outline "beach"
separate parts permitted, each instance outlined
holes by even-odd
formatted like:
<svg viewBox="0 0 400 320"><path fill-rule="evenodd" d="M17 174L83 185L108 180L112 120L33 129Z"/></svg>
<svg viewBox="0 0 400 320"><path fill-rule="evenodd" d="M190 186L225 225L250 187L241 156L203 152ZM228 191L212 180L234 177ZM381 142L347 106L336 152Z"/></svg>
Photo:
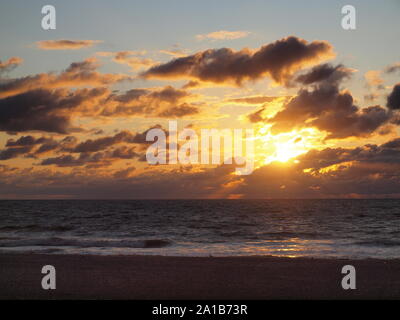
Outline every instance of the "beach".
<svg viewBox="0 0 400 320"><path fill-rule="evenodd" d="M1 253L0 258L0 299L168 299L187 299L191 300L216 299L400 299L400 260L389 260L367 259L362 260L265 257L180 257L127 255L123 256L35 254ZM41 270L44 265L53 265L56 270L56 290L42 290L41 285L42 276ZM345 290L340 286L343 276L341 272L343 265L353 265L356 270L356 290Z"/></svg>

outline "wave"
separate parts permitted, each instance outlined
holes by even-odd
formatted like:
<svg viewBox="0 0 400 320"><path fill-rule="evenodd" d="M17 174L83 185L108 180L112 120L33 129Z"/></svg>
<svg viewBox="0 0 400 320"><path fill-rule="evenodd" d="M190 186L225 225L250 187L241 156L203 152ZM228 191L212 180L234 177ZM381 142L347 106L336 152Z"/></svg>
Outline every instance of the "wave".
<svg viewBox="0 0 400 320"><path fill-rule="evenodd" d="M400 247L400 241L392 240L367 240L365 241L358 241L353 244L363 246L378 247Z"/></svg>
<svg viewBox="0 0 400 320"><path fill-rule="evenodd" d="M136 240L127 240L105 239L79 239L65 238L54 237L50 238L42 238L30 239L14 240L0 241L0 247L7 248L14 247L39 246L50 247L77 247L81 248L100 247L131 248L160 248L168 246L172 244L169 240L158 239Z"/></svg>
<svg viewBox="0 0 400 320"><path fill-rule="evenodd" d="M40 232L52 231L63 232L73 230L73 227L69 226L56 225L52 225L48 226L44 225L41 226L32 224L34 225L25 225L21 226L11 225L0 227L0 231L6 232L15 231L21 231Z"/></svg>

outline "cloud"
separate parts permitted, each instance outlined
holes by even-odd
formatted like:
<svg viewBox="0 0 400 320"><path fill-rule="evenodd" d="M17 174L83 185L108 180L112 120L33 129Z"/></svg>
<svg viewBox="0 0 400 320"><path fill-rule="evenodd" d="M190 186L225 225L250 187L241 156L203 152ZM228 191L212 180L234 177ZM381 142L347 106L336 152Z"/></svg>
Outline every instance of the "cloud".
<svg viewBox="0 0 400 320"><path fill-rule="evenodd" d="M149 58L140 57L147 53L145 51L121 51L117 52L98 52L97 55L102 56L112 56L114 62L127 65L132 68L133 71L136 71L142 68L148 68L157 64L157 62Z"/></svg>
<svg viewBox="0 0 400 320"><path fill-rule="evenodd" d="M29 156L31 151L38 145L43 144L43 145L48 144L55 141L50 138L40 137L41 138L36 138L32 136L28 135L29 136L23 136L16 140L12 139L8 139L5 145L6 149L0 150L0 160L6 160L23 156L21 155Z"/></svg>
<svg viewBox="0 0 400 320"><path fill-rule="evenodd" d="M70 167L83 166L92 167L94 166L99 167L110 166L115 160L124 159L129 160L143 156L136 152L136 147L120 146L119 147L104 151L105 152L82 152L76 157L70 154L64 154L60 156L48 158L41 161L40 165L44 166L51 165L55 165L59 167Z"/></svg>
<svg viewBox="0 0 400 320"><path fill-rule="evenodd" d="M398 63L394 63L390 65L385 68L384 72L389 74L390 73L394 73L400 70L400 62L396 62Z"/></svg>
<svg viewBox="0 0 400 320"><path fill-rule="evenodd" d="M381 72L377 70L371 70L367 72L366 72L364 76L367 82L367 85L370 87L376 87L379 89L384 89L384 82L382 78L381 77Z"/></svg>
<svg viewBox="0 0 400 320"><path fill-rule="evenodd" d="M340 198L356 195L362 197L385 197L395 194L399 195L400 181L400 139L395 139L379 145L369 144L354 148L328 148L320 150L312 150L296 158L297 162L289 165L276 162L262 166L254 171L252 175L244 176L233 175L236 166L224 165L212 168L197 168L193 166L180 166L169 169L158 168L141 171L130 164L125 167L111 168L113 161L111 151L90 154L85 153L78 156L66 155L46 159L42 162L43 166L69 167L73 170L67 173L61 171L45 170L3 169L0 165L0 194L14 193L20 196L28 193L44 197L50 194L57 195L62 194L74 198L160 198L203 198L230 197L236 195L246 198ZM24 185L18 182L24 180ZM128 146L121 146L128 150Z"/></svg>
<svg viewBox="0 0 400 320"><path fill-rule="evenodd" d="M45 73L8 80L0 82L0 99L10 96L37 89L51 89L67 87L92 86L101 86L110 85L122 81L131 79L127 76L122 74L104 74L96 71L98 65L97 60L92 57L81 62L72 63L66 70L58 74L54 73Z"/></svg>
<svg viewBox="0 0 400 320"><path fill-rule="evenodd" d="M400 196L398 189L400 185L400 177L398 173L400 169L400 150L397 139L379 146L371 144L353 148L328 148L321 150L312 150L296 158L297 162L287 165L276 162L261 167L254 171L252 175L244 176L243 182L233 191L237 194L241 194L243 198L341 198L354 196L367 198Z"/></svg>
<svg viewBox="0 0 400 320"><path fill-rule="evenodd" d="M63 133L67 133L72 130L71 119L73 115L81 107L88 105L95 105L99 98L102 97L107 90L103 88L87 89L86 88L73 91L65 89L48 90L44 89L38 89L26 92L9 97L0 99L0 131L20 132L36 130L50 132Z"/></svg>
<svg viewBox="0 0 400 320"><path fill-rule="evenodd" d="M322 64L314 67L308 72L300 75L296 77L295 81L302 84L307 85L325 81L331 83L331 84L338 83L344 79L350 77L355 70L348 68L346 68L342 65L333 66L330 64Z"/></svg>
<svg viewBox="0 0 400 320"><path fill-rule="evenodd" d="M263 114L264 110L265 112L265 107L263 107L258 110L247 115L248 120L252 123L255 123L264 121Z"/></svg>
<svg viewBox="0 0 400 320"><path fill-rule="evenodd" d="M23 136L17 139L8 139L5 145L6 149L0 150L0 160L5 160L18 157L25 155L26 157L37 158L49 152L56 154L61 154L63 155L47 159L43 164L56 164L62 166L80 166L85 165L85 161L93 162L114 159L127 159L138 158L143 156L137 152L145 150L149 144L154 143L145 140L147 132L153 128L161 128L161 125L155 125L142 132L132 133L126 130L124 130L112 136L107 136L95 139L90 139L80 142L73 136L68 136L60 140L56 140L48 137L35 137L31 135ZM69 153L73 154L80 153L79 158L72 157L66 157ZM89 157L89 155L97 153L96 157ZM106 151L100 154L99 151ZM129 144L134 144L134 146L129 146ZM118 146L115 145L122 144Z"/></svg>
<svg viewBox="0 0 400 320"><path fill-rule="evenodd" d="M397 110L400 109L400 82L393 87L392 91L388 97L387 100L387 107L393 110Z"/></svg>
<svg viewBox="0 0 400 320"><path fill-rule="evenodd" d="M25 147L8 148L0 151L0 160L6 160L18 157L19 156L28 153L32 148L32 146L23 146Z"/></svg>
<svg viewBox="0 0 400 320"><path fill-rule="evenodd" d="M373 133L377 129L389 121L391 117L391 113L384 108L377 106L372 106L362 109L353 104L353 96L347 91L342 92L335 86L319 86L310 91L305 89L301 89L296 97L292 99L284 106L283 110L279 112L267 121L273 124L272 129L272 133L287 132L297 128L310 127L314 127L322 131L328 132L327 139L341 139L354 136L367 136Z"/></svg>
<svg viewBox="0 0 400 320"><path fill-rule="evenodd" d="M11 57L11 58L4 62L0 61L0 74L12 71L14 69L23 62L23 59L22 59L18 57Z"/></svg>
<svg viewBox="0 0 400 320"><path fill-rule="evenodd" d="M86 152L94 152L102 150L107 148L113 145L123 142L128 142L135 138L133 136L129 131L122 131L111 137L104 137L93 140L91 139L85 141L78 144L71 152L79 152L77 153Z"/></svg>
<svg viewBox="0 0 400 320"><path fill-rule="evenodd" d="M160 54L161 53L175 57L182 57L187 56L187 54L184 50L178 49L174 49L170 50L160 50Z"/></svg>
<svg viewBox="0 0 400 320"><path fill-rule="evenodd" d="M167 86L160 89L133 89L119 95L117 94L112 95L108 98L101 115L106 116L136 116L169 118L170 117L179 118L200 113L199 104L195 105L190 101L196 98L196 96L182 89L176 89L170 86Z"/></svg>
<svg viewBox="0 0 400 320"><path fill-rule="evenodd" d="M287 97L277 96L249 96L245 97L228 99L225 100L224 103L229 104L250 105L254 105L266 103L278 100Z"/></svg>
<svg viewBox="0 0 400 320"><path fill-rule="evenodd" d="M169 86L163 88L141 89L133 89L121 94L116 93L105 87L101 87L78 89L67 89L62 87L85 85L106 85L126 78L118 75L99 73L95 70L97 66L91 58L84 61L72 63L65 71L57 75L51 74L43 74L16 79L0 84L0 131L14 132L35 131L35 130L65 134L80 128L73 127L72 120L79 116L88 117L118 117L125 116L160 117L184 117L199 113L200 104L190 102L197 97L181 89L175 89Z"/></svg>
<svg viewBox="0 0 400 320"><path fill-rule="evenodd" d="M10 147L29 146L33 146L38 144L42 144L47 142L52 139L50 139L42 137L40 138L36 138L32 136L28 135L30 136L23 136L18 139L19 140L10 139L7 141L6 146L6 147Z"/></svg>
<svg viewBox="0 0 400 320"><path fill-rule="evenodd" d="M48 158L39 163L43 166L51 165L55 165L59 167L65 167L82 166L87 164L88 163L93 162L97 162L101 160L101 154L99 153L93 156L87 155L84 154L77 158L71 155L63 155L58 157Z"/></svg>
<svg viewBox="0 0 400 320"><path fill-rule="evenodd" d="M36 42L36 44L39 49L46 50L76 50L93 46L93 45L101 42L103 41L95 40L72 40L63 39L59 40L50 40L40 41Z"/></svg>
<svg viewBox="0 0 400 320"><path fill-rule="evenodd" d="M380 95L376 93L372 92L368 94L365 94L364 96L364 100L370 102L372 102L379 98Z"/></svg>
<svg viewBox="0 0 400 320"><path fill-rule="evenodd" d="M79 166L79 160L75 158L55 160L61 165L64 163L77 163L69 173L44 169L32 171L18 171L18 177L9 170L3 173L0 168L0 194L35 194L39 197L44 194L56 196L62 194L72 198L101 198L106 199L115 198L161 198L206 198L223 188L227 180L237 178L231 173L235 171L234 166L225 166L197 171L190 167L180 168L168 171L151 170L134 174L135 170L132 165L122 168L114 169L110 167L99 173L101 169L97 167L95 163L90 167ZM24 184L18 183L21 178Z"/></svg>
<svg viewBox="0 0 400 320"><path fill-rule="evenodd" d="M351 93L347 91L341 91L339 88L340 81L350 76L352 71L342 66L333 67L326 65L315 67L308 73L297 78L297 80L307 84L313 84L311 89L303 88L299 90L297 95L284 105L283 109L270 118L261 120L272 124L271 129L273 133L287 132L297 128L309 127L313 127L328 133L326 139L341 139L351 137L362 137L369 136L382 126L390 122L393 116L392 112L378 105L361 108L355 105Z"/></svg>
<svg viewBox="0 0 400 320"><path fill-rule="evenodd" d="M131 177L132 173L135 172L136 168L133 166L132 166L125 169L120 170L114 173L114 177L117 179L125 179Z"/></svg>
<svg viewBox="0 0 400 320"><path fill-rule="evenodd" d="M47 159L43 164L74 168L68 173L34 170L0 170L0 194L11 193L22 195L27 193L39 196L64 194L72 198L138 198L143 199L154 198L204 198L227 197L238 195L243 198L340 198L352 196L367 197L386 197L395 194L399 195L400 181L400 143L396 139L380 145L370 144L354 148L328 148L321 150L312 150L298 157L297 162L290 165L275 162L258 168L250 176L233 176L234 166L224 165L212 168L198 168L191 166L181 166L170 169L159 168L140 171L130 164L123 168L114 169L108 166L112 161L105 153L85 154L78 157L68 156ZM24 180L24 184L17 183Z"/></svg>
<svg viewBox="0 0 400 320"><path fill-rule="evenodd" d="M246 37L251 33L247 31L230 31L222 30L220 31L213 32L206 34L201 34L196 36L197 41L198 40L204 40L208 39L215 40L232 40L241 38Z"/></svg>
<svg viewBox="0 0 400 320"><path fill-rule="evenodd" d="M278 83L286 83L294 73L302 68L313 64L321 60L333 57L332 47L328 42L322 41L318 41L308 42L302 39L295 37L288 37L266 45L257 50L243 49L238 51L228 48L205 50L186 57L178 58L164 64L158 65L151 68L141 75L145 78L174 79L187 79L220 84L230 84L241 85L244 81L255 80L268 76Z"/></svg>
<svg viewBox="0 0 400 320"><path fill-rule="evenodd" d="M311 169L314 171L318 171L338 164L352 162L377 163L387 163L385 164L393 163L400 164L400 151L398 139L394 139L379 146L374 144L370 144L354 148L328 148L321 150L312 150L307 153L302 155L297 158L300 162L299 167L303 169Z"/></svg>

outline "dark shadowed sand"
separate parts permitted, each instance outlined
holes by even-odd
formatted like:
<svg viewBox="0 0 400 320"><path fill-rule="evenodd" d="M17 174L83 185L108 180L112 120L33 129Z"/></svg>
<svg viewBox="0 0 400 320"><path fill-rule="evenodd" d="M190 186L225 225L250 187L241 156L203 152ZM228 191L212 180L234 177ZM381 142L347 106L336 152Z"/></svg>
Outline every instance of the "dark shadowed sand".
<svg viewBox="0 0 400 320"><path fill-rule="evenodd" d="M222 258L204 257L120 256L41 255L37 254L0 254L0 299L7 299L224 299L381 299L385 298L396 299L400 298L400 260L347 260L263 257L226 257ZM341 267L347 264L355 265L357 272L357 290L342 290L341 285ZM54 265L57 272L57 290L42 290L41 285L41 267L47 264Z"/></svg>

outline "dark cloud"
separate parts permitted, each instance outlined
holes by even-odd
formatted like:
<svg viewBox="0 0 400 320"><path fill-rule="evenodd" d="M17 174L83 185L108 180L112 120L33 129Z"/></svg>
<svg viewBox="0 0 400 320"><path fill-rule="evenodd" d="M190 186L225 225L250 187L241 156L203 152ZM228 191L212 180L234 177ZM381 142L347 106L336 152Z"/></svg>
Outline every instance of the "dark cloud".
<svg viewBox="0 0 400 320"><path fill-rule="evenodd" d="M387 107L393 110L397 110L400 109L400 83L399 83L394 86L392 91L388 97L387 100Z"/></svg>
<svg viewBox="0 0 400 320"><path fill-rule="evenodd" d="M111 146L115 144L120 143L125 141L126 142L133 138L133 136L130 132L126 131L123 131L111 137L105 137L99 138L94 140L90 139L78 144L72 151L73 152L81 153L82 152L94 152L106 149Z"/></svg>
<svg viewBox="0 0 400 320"><path fill-rule="evenodd" d="M111 165L115 160L126 159L131 159L138 158L142 155L138 154L135 147L121 146L116 148L102 152L97 152L93 153L89 152L82 152L76 157L70 154L64 154L60 156L48 158L41 161L40 165L44 166L51 165L55 165L59 167L91 166L96 165L96 167L102 167Z"/></svg>
<svg viewBox="0 0 400 320"><path fill-rule="evenodd" d="M56 165L60 167L82 166L84 165L91 160L87 157L77 158L71 155L62 155L62 156L44 159L40 164L44 166L49 165Z"/></svg>
<svg viewBox="0 0 400 320"><path fill-rule="evenodd" d="M37 155L49 152L54 151L58 149L59 149L60 145L59 143L53 140L52 140L43 144L35 151L35 155Z"/></svg>
<svg viewBox="0 0 400 320"><path fill-rule="evenodd" d="M0 160L6 160L23 156L37 159L47 153L60 154L59 156L47 158L40 163L43 165L48 165L53 164L64 167L71 166L82 166L94 163L109 165L112 160L142 158L143 152L152 141L146 141L147 132L153 128L163 128L159 125L155 125L142 132L132 133L125 130L118 133L112 136L107 136L96 139L89 139L79 143L76 137L72 136L68 136L59 140L54 140L53 138L28 136L22 136L17 139L10 139L6 142L4 150L0 150ZM79 156L71 155L79 152Z"/></svg>
<svg viewBox="0 0 400 320"><path fill-rule="evenodd" d="M77 157L72 156L74 155L66 154L56 157L48 158L41 161L40 165L44 166L51 165L55 165L59 167L68 167L83 166L87 166L94 163L98 165L104 166L108 166L112 164L112 162L106 153L100 152L95 153L82 153Z"/></svg>
<svg viewBox="0 0 400 320"><path fill-rule="evenodd" d="M7 140L5 145L6 149L0 151L2 155L1 160L5 160L9 159L23 156L28 157L35 158L39 155L53 151L56 152L61 150L66 151L71 150L71 146L76 144L76 138L71 136L65 138L59 141L46 137L40 137L38 138L30 135L28 136L22 136L16 140L12 139Z"/></svg>
<svg viewBox="0 0 400 320"><path fill-rule="evenodd" d="M154 117L169 117L178 118L193 115L199 113L199 106L185 101L194 97L183 90L178 90L171 87L166 87L158 90L149 90L135 89L119 95L111 93L107 88L79 89L75 90L59 89L52 90L40 89L30 91L0 99L0 130L10 132L20 132L37 130L49 132L67 133L77 129L72 126L72 119L77 116L95 117L100 116L112 117L131 116Z"/></svg>
<svg viewBox="0 0 400 320"><path fill-rule="evenodd" d="M175 59L167 63L156 66L151 68L142 74L144 78L161 78L172 79L187 78L204 82L223 83L228 83L240 85L247 80L255 80L268 75L275 81L279 83L285 83L293 73L305 66L312 64L333 55L331 45L324 41L314 41L309 43L305 40L294 37L288 37L266 45L257 50L244 49L237 51L229 48L215 49L211 49L188 56Z"/></svg>
<svg viewBox="0 0 400 320"><path fill-rule="evenodd" d="M7 147L26 146L31 146L45 143L52 140L44 137L36 138L32 136L23 136L18 139L19 140L10 139L7 141L6 146Z"/></svg>
<svg viewBox="0 0 400 320"><path fill-rule="evenodd" d="M49 132L66 133L72 129L70 121L74 112L87 103L95 101L104 94L105 89L85 89L70 91L63 89L52 90L38 89L5 98L0 100L0 130L4 131L19 132L37 130Z"/></svg>
<svg viewBox="0 0 400 320"><path fill-rule="evenodd" d="M342 80L351 76L353 70L346 68L342 65L333 66L330 64L322 64L312 68L308 73L302 74L296 77L295 81L305 85L313 84L318 82L327 81L332 84L333 83L338 83Z"/></svg>
<svg viewBox="0 0 400 320"><path fill-rule="evenodd" d="M30 152L33 146L25 146L21 147L11 147L0 151L0 160L6 160L18 157L22 155L26 154Z"/></svg>
<svg viewBox="0 0 400 320"><path fill-rule="evenodd" d="M195 104L191 102L196 96L181 89L175 89L169 85L163 88L141 89L133 89L121 94L111 92L108 88L104 87L77 89L66 89L70 87L108 85L128 78L123 75L103 74L96 71L98 65L95 59L91 58L80 62L71 63L64 71L58 74L52 73L46 73L14 79L8 79L0 82L0 131L6 131L10 133L29 131L42 131L60 133L66 133L81 129L73 127L72 122L73 118L78 116L91 117L103 116L108 117L123 117L130 116L153 117L184 117L199 113L200 103ZM8 66L12 62L7 62Z"/></svg>
<svg viewBox="0 0 400 320"><path fill-rule="evenodd" d="M355 136L367 136L371 134L376 130L390 121L392 113L386 109L380 106L372 106L365 108L360 108L354 104L352 95L346 91L340 91L338 86L337 79L333 78L332 83L326 81L318 85L313 86L312 90L302 89L298 92L298 95L285 104L283 110L279 112L267 121L273 124L272 129L273 133L285 132L290 131L296 128L309 127L314 127L320 130L328 133L327 139L340 139Z"/></svg>
<svg viewBox="0 0 400 320"><path fill-rule="evenodd" d="M226 103L239 104L249 105L260 104L271 102L281 98L285 98L287 97L273 96L247 96L249 97L234 98L225 100Z"/></svg>
<svg viewBox="0 0 400 320"><path fill-rule="evenodd" d="M107 136L96 139L89 139L73 146L73 148L69 148L64 147L63 150L68 151L72 153L90 153L105 150L113 146L121 143L130 144L137 144L139 148L143 148L139 145L145 145L152 144L152 141L146 141L146 136L148 131L154 128L163 128L159 125L155 125L142 132L132 133L126 130L117 133L113 136ZM125 146L117 149L115 154L121 154L127 150Z"/></svg>
<svg viewBox="0 0 400 320"><path fill-rule="evenodd" d="M131 159L138 158L142 155L136 152L136 147L130 147L123 145L125 146L121 146L114 149L108 153L107 152L107 157L113 159Z"/></svg>
<svg viewBox="0 0 400 320"><path fill-rule="evenodd" d="M48 152L53 151L59 148L59 143L51 138L42 137L38 138L31 136L23 136L16 140L11 139L6 142L6 147L25 147L27 152L21 152L15 156L19 156L25 153L31 152L37 145L40 145L34 153L28 154L26 156L32 157L36 158L36 155L41 154Z"/></svg>
<svg viewBox="0 0 400 320"><path fill-rule="evenodd" d="M389 149L399 149L400 151L400 138L396 138L398 139L395 139L386 143L382 144L381 147Z"/></svg>
<svg viewBox="0 0 400 320"><path fill-rule="evenodd" d="M396 138L381 145L369 144L360 147L350 148L328 148L321 150L312 150L298 157L299 163L298 168L303 169L311 169L315 172L333 165L343 164L349 162L369 164L379 164L382 166L393 164L400 165L400 139Z"/></svg>

